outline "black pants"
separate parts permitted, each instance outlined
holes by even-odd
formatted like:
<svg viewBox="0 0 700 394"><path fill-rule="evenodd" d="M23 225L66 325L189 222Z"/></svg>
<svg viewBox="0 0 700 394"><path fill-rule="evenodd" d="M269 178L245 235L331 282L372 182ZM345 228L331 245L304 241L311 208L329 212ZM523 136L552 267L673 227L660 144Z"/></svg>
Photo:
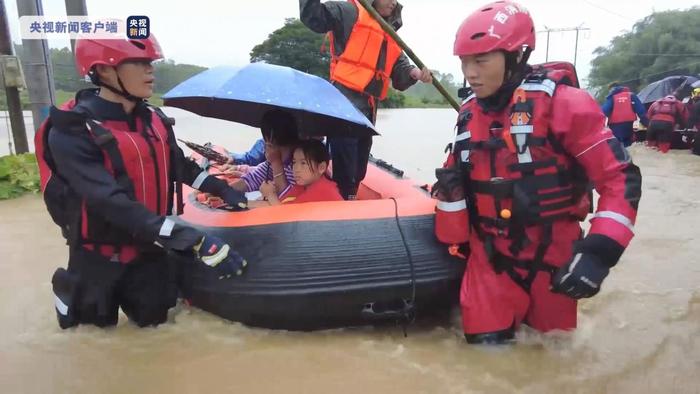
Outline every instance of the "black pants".
<svg viewBox="0 0 700 394"><path fill-rule="evenodd" d="M145 254L127 265L112 261L98 254L77 247L72 248L67 271L61 268L57 270L52 281L56 298L59 324L63 329L81 324L93 324L100 327L106 327L116 325L118 321L118 311L120 306L129 319L141 327L157 325L166 322L168 310L176 304L178 287L178 275L177 264L167 259L165 253L157 253Z"/></svg>
<svg viewBox="0 0 700 394"><path fill-rule="evenodd" d="M372 136L359 138L341 137L328 137L328 145L330 149L332 164L333 179L338 185L339 191L344 199L354 198L357 192L360 183L365 177L372 144ZM376 115L376 109L369 108L361 112L374 124Z"/></svg>
<svg viewBox="0 0 700 394"><path fill-rule="evenodd" d="M650 122L647 134L647 141L655 141L659 143L670 143L672 138L672 134L674 130L674 124L670 122L666 121L652 120Z"/></svg>
<svg viewBox="0 0 700 394"><path fill-rule="evenodd" d="M339 190L343 198L347 200L351 196L356 196L360 182L365 178L372 142L372 137L352 138L335 137L328 139L328 144L331 152L333 171L333 179L338 185Z"/></svg>
<svg viewBox="0 0 700 394"><path fill-rule="evenodd" d="M695 134L691 147L692 153L696 155L700 155L700 131L699 131Z"/></svg>
<svg viewBox="0 0 700 394"><path fill-rule="evenodd" d="M611 130L616 138L622 143L624 147L628 147L632 145L634 135L633 122L623 122L621 123L609 123L608 125Z"/></svg>

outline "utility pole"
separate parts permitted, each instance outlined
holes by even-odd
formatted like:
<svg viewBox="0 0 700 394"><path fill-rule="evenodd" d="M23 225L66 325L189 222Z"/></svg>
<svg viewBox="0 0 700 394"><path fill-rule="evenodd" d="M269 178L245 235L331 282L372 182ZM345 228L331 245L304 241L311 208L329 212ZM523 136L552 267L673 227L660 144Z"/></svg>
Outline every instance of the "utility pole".
<svg viewBox="0 0 700 394"><path fill-rule="evenodd" d="M549 40L551 32L565 32L576 31L576 36L574 58L573 64L576 66L577 58L578 47L579 33L581 31L589 31L592 29L583 27L583 24L572 28L550 28L545 25L545 30L539 31L540 33L545 32L547 33L546 57L546 61L548 61L549 49Z"/></svg>
<svg viewBox="0 0 700 394"><path fill-rule="evenodd" d="M550 32L549 28L545 25L545 30L547 34L546 49L546 58L545 62L548 62L549 56L549 52L550 36Z"/></svg>
<svg viewBox="0 0 700 394"><path fill-rule="evenodd" d="M66 16L88 16L85 0L65 0L66 12ZM74 54L75 52L75 40L71 38L71 49Z"/></svg>
<svg viewBox="0 0 700 394"><path fill-rule="evenodd" d="M574 68L576 65L577 59L578 45L579 33L580 29L578 28L577 27L576 32L575 46L574 59Z"/></svg>
<svg viewBox="0 0 700 394"><path fill-rule="evenodd" d="M13 46L10 34L6 8L4 0L0 0L0 55L2 55L2 83L6 92L8 111L14 144L16 153L25 153L29 151L26 132L19 93L19 88L23 83L21 76L21 70L18 59L14 56ZM11 71L14 75L11 79Z"/></svg>
<svg viewBox="0 0 700 394"><path fill-rule="evenodd" d="M51 60L47 40L23 39L24 55L24 67L26 74L34 126L36 129L48 116L50 107L55 103L54 81ZM39 16L43 15L43 8L40 0L17 0L18 13L20 17L25 16Z"/></svg>

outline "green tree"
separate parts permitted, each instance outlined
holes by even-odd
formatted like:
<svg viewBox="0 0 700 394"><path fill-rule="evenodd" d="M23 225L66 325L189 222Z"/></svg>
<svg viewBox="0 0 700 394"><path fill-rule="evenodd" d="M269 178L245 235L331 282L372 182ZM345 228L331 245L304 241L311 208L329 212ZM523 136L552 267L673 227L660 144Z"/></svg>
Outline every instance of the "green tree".
<svg viewBox="0 0 700 394"><path fill-rule="evenodd" d="M54 84L56 89L73 92L82 89L92 86L91 83L87 82L82 78L78 74L75 63L74 56L70 48L65 47L61 49L52 48L50 52L54 76Z"/></svg>
<svg viewBox="0 0 700 394"><path fill-rule="evenodd" d="M171 60L167 60L155 63L154 72L156 80L156 84L155 89L156 93L162 94L170 90L178 84L207 69L208 68L195 65L185 64L178 64Z"/></svg>
<svg viewBox="0 0 700 394"><path fill-rule="evenodd" d="M89 82L79 76L77 70L74 56L70 48L65 47L61 49L51 48L50 50L54 76L54 82L56 90L62 90L72 92L94 86ZM163 60L154 63L154 72L156 80L156 93L162 94L166 92L183 81L200 72L207 69L204 67L187 64L180 64L176 63L172 60ZM22 47L17 45L16 50L21 58Z"/></svg>
<svg viewBox="0 0 700 394"><path fill-rule="evenodd" d="M436 104L432 106L448 106L447 102L444 98L432 84L417 83L404 92L406 96L417 99L415 100L424 104ZM433 78L437 79L454 98L457 98L457 92L460 86L455 83L453 74L443 74L436 70L432 70Z"/></svg>
<svg viewBox="0 0 700 394"><path fill-rule="evenodd" d="M607 85L614 81L620 81L636 90L650 83L671 75L700 73L700 7L694 7L687 10L678 10L653 13L635 24L632 31L613 38L607 47L599 47L593 52L596 56L592 62L592 68L589 78L589 88L597 92L598 99L602 99L607 92Z"/></svg>
<svg viewBox="0 0 700 394"><path fill-rule="evenodd" d="M272 32L264 42L254 47L250 54L250 62L260 62L291 67L304 72L325 78L329 78L329 70L330 56L329 51L320 51L324 44L325 36L311 31L297 18L287 18L283 27Z"/></svg>
<svg viewBox="0 0 700 394"><path fill-rule="evenodd" d="M406 104L406 97L403 93L396 90L392 88L390 88L387 94L387 98L379 103L379 108L403 108Z"/></svg>
<svg viewBox="0 0 700 394"><path fill-rule="evenodd" d="M52 48L50 49L54 78L54 85L56 89L58 104L64 103L66 97L72 97L74 92L87 88L94 87L91 83L79 76L76 68L74 56L70 48L65 47L61 49ZM155 91L156 95L161 95L192 76L205 70L205 67L187 64L179 64L170 59L154 63L154 70L156 81ZM4 89L0 85L0 111L7 108ZM21 99L24 109L29 109L27 90L22 90ZM15 45L15 52L21 59L23 56L23 49L21 45Z"/></svg>
<svg viewBox="0 0 700 394"><path fill-rule="evenodd" d="M251 62L263 61L267 63L286 66L328 79L329 73L330 52L320 50L324 46L325 40L324 35L315 33L310 30L297 19L291 18L286 20L284 26L270 34L264 42L254 47L250 54ZM399 92L393 89L389 90L387 99L380 103L380 108L399 108L407 105L418 106L447 106L447 103L433 86L419 83L404 92ZM434 70L434 76L443 83L455 98L459 86L454 83L454 77L450 74L443 74Z"/></svg>

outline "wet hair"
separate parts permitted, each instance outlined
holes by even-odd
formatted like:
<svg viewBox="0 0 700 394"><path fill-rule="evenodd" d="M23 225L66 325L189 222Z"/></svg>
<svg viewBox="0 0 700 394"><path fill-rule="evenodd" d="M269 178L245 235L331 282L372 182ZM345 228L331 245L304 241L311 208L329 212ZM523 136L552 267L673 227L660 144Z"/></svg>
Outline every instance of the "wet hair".
<svg viewBox="0 0 700 394"><path fill-rule="evenodd" d="M505 59L505 68L504 83L515 82L519 85L524 77L531 71L529 66L527 63L532 52L532 48L526 47L522 50L522 56L520 51L509 51L501 50ZM520 60L517 59L521 56Z"/></svg>
<svg viewBox="0 0 700 394"><path fill-rule="evenodd" d="M328 149L321 141L314 139L300 141L296 146L295 150L300 148L305 158L309 163L310 167L315 170L322 162L328 164L330 160Z"/></svg>
<svg viewBox="0 0 700 394"><path fill-rule="evenodd" d="M263 116L261 130L263 137L266 142L271 142L280 146L294 146L298 141L298 131L295 119L290 113L280 110L273 110L268 112Z"/></svg>

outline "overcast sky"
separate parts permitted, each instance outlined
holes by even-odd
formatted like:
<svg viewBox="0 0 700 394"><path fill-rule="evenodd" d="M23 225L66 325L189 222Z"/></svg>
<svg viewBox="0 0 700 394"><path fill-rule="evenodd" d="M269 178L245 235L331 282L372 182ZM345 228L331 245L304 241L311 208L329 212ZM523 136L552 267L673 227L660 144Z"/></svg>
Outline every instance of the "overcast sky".
<svg viewBox="0 0 700 394"><path fill-rule="evenodd" d="M248 63L250 50L265 39L269 33L282 26L285 18L299 17L298 0L254 0L244 1L200 0L192 1L170 0L86 0L89 14L95 17L125 18L130 15L148 15L151 20L151 31L158 37L166 57L181 63L197 64L209 67L223 64L240 65ZM583 26L592 30L580 32L577 65L580 77L584 78L589 74L593 50L599 46L606 46L614 36L631 29L634 23L653 12L674 9L686 9L698 4L698 0L618 0L614 1L594 0L524 0L520 2L530 10L538 30ZM451 73L461 80L458 58L452 57L452 46L456 30L462 20L474 10L487 2L468 0L403 0L404 10L403 14L404 26L399 33L415 52L430 68ZM549 60L574 61L575 32L550 34ZM64 0L43 0L44 14L48 16L65 15ZM19 41L16 1L10 0L6 2L14 40ZM546 34L540 33L537 37L537 48L530 63L545 61ZM54 40L49 43L52 47L68 46L66 41Z"/></svg>

